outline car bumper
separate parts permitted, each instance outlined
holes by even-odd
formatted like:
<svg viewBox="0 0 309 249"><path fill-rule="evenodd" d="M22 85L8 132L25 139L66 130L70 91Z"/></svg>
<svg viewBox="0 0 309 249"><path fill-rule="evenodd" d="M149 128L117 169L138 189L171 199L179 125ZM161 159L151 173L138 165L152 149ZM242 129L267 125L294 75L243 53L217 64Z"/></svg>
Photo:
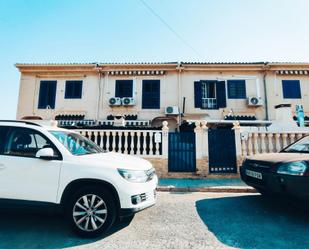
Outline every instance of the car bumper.
<svg viewBox="0 0 309 249"><path fill-rule="evenodd" d="M262 174L262 180L246 175L246 168L241 166L240 170L241 178L246 184L255 188L261 190L267 191L275 194L292 196L304 200L309 200L309 177L298 176L284 175L279 174L271 172L263 172L253 169L248 169Z"/></svg>
<svg viewBox="0 0 309 249"><path fill-rule="evenodd" d="M143 207L137 208L124 208L120 209L119 216L121 217L125 217L130 216L136 213L151 207L155 205L155 203L152 204L152 205L145 207L141 208Z"/></svg>
<svg viewBox="0 0 309 249"><path fill-rule="evenodd" d="M156 188L158 183L158 179L156 175L151 181L144 183L127 183L126 187L121 188L122 190L120 194L119 193L120 199L120 207L121 213L135 213L152 206L156 203ZM133 203L131 198L135 196L142 196L142 201L138 203Z"/></svg>

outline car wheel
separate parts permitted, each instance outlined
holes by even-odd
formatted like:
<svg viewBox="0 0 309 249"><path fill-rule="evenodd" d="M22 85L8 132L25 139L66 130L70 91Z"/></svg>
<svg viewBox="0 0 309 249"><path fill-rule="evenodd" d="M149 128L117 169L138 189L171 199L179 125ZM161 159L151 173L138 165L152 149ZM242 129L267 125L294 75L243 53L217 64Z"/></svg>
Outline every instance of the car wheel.
<svg viewBox="0 0 309 249"><path fill-rule="evenodd" d="M113 197L109 192L99 188L91 187L81 189L72 195L65 208L66 216L74 232L80 236L85 237L96 237L103 234L105 232L114 224L117 215L115 201Z"/></svg>

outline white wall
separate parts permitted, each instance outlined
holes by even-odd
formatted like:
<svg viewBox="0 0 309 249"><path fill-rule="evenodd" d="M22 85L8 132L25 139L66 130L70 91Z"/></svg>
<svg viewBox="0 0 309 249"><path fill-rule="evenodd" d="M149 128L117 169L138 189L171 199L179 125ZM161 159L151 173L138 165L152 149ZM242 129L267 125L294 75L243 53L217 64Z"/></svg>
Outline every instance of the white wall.
<svg viewBox="0 0 309 249"><path fill-rule="evenodd" d="M98 71L91 71L88 66L84 68L76 66L76 72L73 66L70 70L57 67L57 71L52 67L46 67L42 73L47 74L46 78L36 76L40 69L36 69L31 68L31 72L22 72L20 82L20 91L17 114L17 118L21 118L25 116L40 116L44 119L51 119L61 113L72 114L83 113L87 119L105 119L109 114L117 115L130 114L138 115L138 120L151 120L157 117L165 117L164 110L166 106L179 106L182 111L182 97L186 97L185 119L221 119L233 109L235 115L254 115L261 120L265 119L265 106L259 107L248 107L247 100L241 100L227 99L227 107L219 110L204 110L194 107L194 81L205 80L214 80L245 79L246 83L247 97L258 95L257 90L257 83L258 81L261 100L265 100L263 84L263 72L259 67L251 68L243 68L234 64L233 68L229 66L221 69L212 68L212 66L201 66L198 68L188 66L183 69L179 75L179 70L168 68L165 75L154 75L156 76L144 75L133 76L125 75L104 75L100 78ZM274 71L267 71L267 75L266 79L269 111L269 119L275 119L274 105L285 103L291 103L294 111L296 104L303 104L307 116L309 113L309 77L304 75L276 75ZM134 79L135 85L136 105L132 107L110 107L108 103L110 98L115 96L115 81L119 79ZM160 109L142 109L142 79L160 79ZM57 80L57 90L56 101L54 110L38 109L37 110L40 80ZM292 99L283 99L281 79L299 79L301 85L302 99L290 100ZM83 80L83 90L81 99L64 99L65 81L76 79ZM125 70L145 70L145 68L133 67ZM79 76L69 76L77 72ZM122 70L120 64L119 68L114 70ZM165 70L163 65L159 70Z"/></svg>
<svg viewBox="0 0 309 249"><path fill-rule="evenodd" d="M33 115L42 117L44 119L53 119L57 114L62 113L74 114L79 113L85 114L85 118L95 118L97 110L97 102L99 87L98 77L95 75L88 75L84 77L80 78L54 78L50 77L46 78L38 78L34 75L26 76L22 75L20 85L20 95L18 103L17 119L21 118L25 116L29 116ZM41 80L57 80L57 85L56 92L55 109L50 110L46 109L38 109L38 103L40 83ZM65 80L83 80L82 99L64 99L65 91Z"/></svg>
<svg viewBox="0 0 309 249"><path fill-rule="evenodd" d="M265 119L264 108L262 107L248 107L246 99L228 99L228 94L227 83L226 88L227 108L216 110L206 110L194 107L194 81L205 80L216 80L225 81L229 79L242 79L246 80L246 87L247 97L252 96L257 96L257 92L256 81L258 81L260 88L260 94L263 100L264 99L263 80L263 74L255 72L235 73L210 72L190 71L185 71L182 75L181 79L182 87L182 96L186 98L186 110L185 114L189 116L193 114L197 117L203 118L216 119L223 119L224 115L227 115L232 108L236 116L237 115L256 115L258 119Z"/></svg>
<svg viewBox="0 0 309 249"><path fill-rule="evenodd" d="M193 115L197 119L208 117L211 119L222 119L232 108L236 115L256 115L258 119L264 119L264 110L260 107L247 107L247 100L237 100L227 99L227 108L216 110L204 110L194 107L194 81L203 80L211 80L246 79L246 84L247 96L257 95L256 80L259 80L261 96L264 98L262 80L262 75L253 72L234 75L230 73L210 72L201 72L185 71L180 74L175 70L164 75L152 76L119 76L105 75L99 79L99 74L87 75L81 78L58 77L38 78L34 75L22 75L20 85L20 95L18 107L17 118L33 115L39 116L45 119L53 119L57 114L64 113L70 114L84 113L87 119L96 119L98 114L99 119L105 119L109 114L116 115L138 115L138 120L151 120L156 117L164 116L165 107L170 106L179 106L182 111L182 97L186 98L185 118L191 119ZM134 79L134 95L136 99L136 105L132 107L109 107L109 99L115 96L115 81L121 79ZM142 109L142 81L145 79L156 79L160 80L160 109ZM55 109L51 110L43 109L37 109L38 103L40 80L57 80L57 85ZM65 81L74 79L83 80L82 99L65 99ZM180 79L180 90L178 84ZM98 103L100 97L99 110ZM101 91L101 96L98 95Z"/></svg>
<svg viewBox="0 0 309 249"><path fill-rule="evenodd" d="M274 71L273 73L269 74L267 78L267 91L268 99L269 113L269 117L271 120L275 119L275 111L274 106L281 104L291 104L292 106L293 115L295 115L295 105L303 105L306 116L309 116L309 77L302 75L276 75ZM301 93L302 99L284 99L283 96L282 84L282 80L299 80L300 82Z"/></svg>

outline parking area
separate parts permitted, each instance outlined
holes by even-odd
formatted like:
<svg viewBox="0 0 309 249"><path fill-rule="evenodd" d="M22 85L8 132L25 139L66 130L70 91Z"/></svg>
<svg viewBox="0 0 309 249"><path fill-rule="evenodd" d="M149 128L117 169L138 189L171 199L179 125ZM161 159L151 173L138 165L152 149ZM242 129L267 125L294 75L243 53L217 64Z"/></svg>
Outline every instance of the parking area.
<svg viewBox="0 0 309 249"><path fill-rule="evenodd" d="M0 249L16 248L131 248L235 248L309 248L309 215L305 208L298 208L287 202L266 199L257 194L193 193L166 193L160 192L158 196L158 202L156 206L137 214L133 220L128 220L124 223L117 226L106 237L93 240L86 240L75 237L69 230L61 216L48 213L19 210L1 210L0 217Z"/></svg>

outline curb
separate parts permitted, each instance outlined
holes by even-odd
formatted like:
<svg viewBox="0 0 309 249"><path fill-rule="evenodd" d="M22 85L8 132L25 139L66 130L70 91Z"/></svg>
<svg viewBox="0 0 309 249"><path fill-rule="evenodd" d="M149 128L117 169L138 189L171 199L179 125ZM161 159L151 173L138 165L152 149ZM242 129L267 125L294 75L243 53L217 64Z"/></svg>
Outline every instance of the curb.
<svg viewBox="0 0 309 249"><path fill-rule="evenodd" d="M159 186L158 188L157 186L157 191L162 192L212 192L216 193L220 192L231 193L257 193L257 192L254 188L250 187L232 186L228 186L204 187L185 187L165 186Z"/></svg>

